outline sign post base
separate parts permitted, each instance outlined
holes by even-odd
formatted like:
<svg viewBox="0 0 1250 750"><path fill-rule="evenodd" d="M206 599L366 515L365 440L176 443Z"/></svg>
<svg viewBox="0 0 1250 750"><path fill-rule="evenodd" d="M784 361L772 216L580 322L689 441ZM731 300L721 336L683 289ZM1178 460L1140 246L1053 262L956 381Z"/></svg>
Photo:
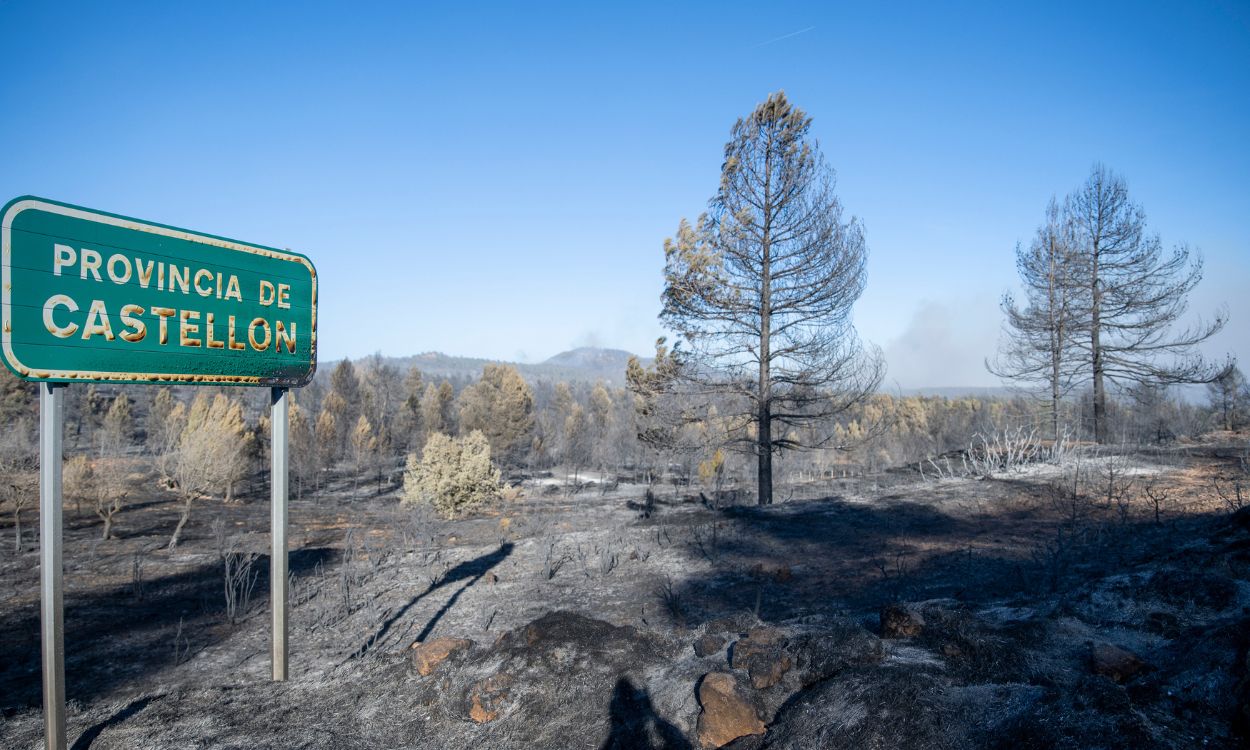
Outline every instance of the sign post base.
<svg viewBox="0 0 1250 750"><path fill-rule="evenodd" d="M285 682L288 678L287 616L288 600L287 503L288 499L288 419L290 395L287 388L273 388L271 392L271 453L272 457L271 478L271 557L270 562L272 625L272 680Z"/></svg>
<svg viewBox="0 0 1250 750"><path fill-rule="evenodd" d="M43 696L46 750L66 750L63 599L62 537L62 463L64 396L66 384L45 382L40 384L40 435L39 439L40 503L39 523L40 528L41 631Z"/></svg>

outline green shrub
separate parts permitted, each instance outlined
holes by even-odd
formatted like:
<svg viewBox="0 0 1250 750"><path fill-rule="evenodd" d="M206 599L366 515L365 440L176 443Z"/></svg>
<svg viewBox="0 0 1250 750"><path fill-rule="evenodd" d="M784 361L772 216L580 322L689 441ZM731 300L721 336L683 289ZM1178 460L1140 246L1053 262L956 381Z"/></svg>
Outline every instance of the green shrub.
<svg viewBox="0 0 1250 750"><path fill-rule="evenodd" d="M456 439L441 433L430 434L420 458L415 453L408 455L402 500L405 504L430 503L444 517L453 517L479 504L499 498L502 487L499 470L491 463L489 443L481 431L474 431L462 438Z"/></svg>

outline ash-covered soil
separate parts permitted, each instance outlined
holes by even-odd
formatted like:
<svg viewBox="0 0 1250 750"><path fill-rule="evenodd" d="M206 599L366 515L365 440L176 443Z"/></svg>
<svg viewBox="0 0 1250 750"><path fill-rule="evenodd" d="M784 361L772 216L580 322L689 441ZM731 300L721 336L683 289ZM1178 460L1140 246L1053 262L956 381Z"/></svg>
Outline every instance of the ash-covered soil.
<svg viewBox="0 0 1250 750"><path fill-rule="evenodd" d="M1073 465L1035 467L986 479L935 479L908 472L790 487L775 507L713 506L692 489L663 487L649 504L640 485L579 492L533 483L522 498L468 518L448 522L399 506L394 494L344 480L291 502L291 681L269 682L268 502L200 502L177 550L163 549L178 516L177 502L148 477L136 477L136 502L118 518L118 539L101 542L95 517L66 513L66 657L70 739L74 748L481 748L1242 747L1250 736L1250 510L1233 514L1214 489L1242 480L1243 439L1126 456L1085 457L1088 488L1075 496L1059 491ZM41 747L37 552L0 554L0 747ZM257 553L250 606L227 618L221 549Z"/></svg>

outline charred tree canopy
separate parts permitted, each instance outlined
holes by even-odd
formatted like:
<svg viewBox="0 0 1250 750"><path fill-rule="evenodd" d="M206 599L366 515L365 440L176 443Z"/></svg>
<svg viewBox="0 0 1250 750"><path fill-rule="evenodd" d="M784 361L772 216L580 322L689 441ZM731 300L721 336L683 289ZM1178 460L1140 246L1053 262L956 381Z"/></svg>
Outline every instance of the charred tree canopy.
<svg viewBox="0 0 1250 750"><path fill-rule="evenodd" d="M1061 434L1060 414L1061 402L1076 382L1085 362L1076 347L1084 288L1078 283L1076 266L1077 260L1073 222L1053 198L1047 208L1045 219L1028 246L1016 245L1016 265L1023 287L1023 298L1018 301L1010 292L1004 295L1001 305L1005 315L1004 334L997 357L986 364L988 370L999 377L1030 387L1043 387L1049 404L1052 436L1058 442Z"/></svg>
<svg viewBox="0 0 1250 750"><path fill-rule="evenodd" d="M1224 369L1204 360L1193 349L1222 329L1227 317L1221 310L1210 323L1200 321L1178 328L1188 309L1188 297L1202 278L1202 261L1183 244L1166 253L1158 235L1148 233L1144 211L1130 200L1124 178L1097 164L1084 184L1068 200L1067 210L1074 227L1077 251L1075 275L1087 305L1080 313L1084 326L1079 342L1088 357L1093 382L1095 433L1098 442L1106 442L1106 384L1129 386L1204 383L1215 379Z"/></svg>
<svg viewBox="0 0 1250 750"><path fill-rule="evenodd" d="M809 134L811 119L778 92L734 125L726 150L719 189L710 202L710 210L692 225L683 219L674 238L666 240L662 320L689 348L676 351L682 365L678 372L692 393L713 398L738 410L741 427L731 439L750 446L759 457L759 502L771 503L772 454L784 450L824 446L832 439L832 418L876 389L883 374L883 362L876 349L864 350L851 321L852 306L864 290L867 251L862 224L854 218L846 219L834 191L834 176Z"/></svg>

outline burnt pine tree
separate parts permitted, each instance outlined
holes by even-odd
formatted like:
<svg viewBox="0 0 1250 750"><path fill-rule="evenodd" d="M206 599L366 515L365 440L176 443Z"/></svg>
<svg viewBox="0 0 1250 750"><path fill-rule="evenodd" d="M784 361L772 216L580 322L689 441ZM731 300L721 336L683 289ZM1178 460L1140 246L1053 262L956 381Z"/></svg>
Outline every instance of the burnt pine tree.
<svg viewBox="0 0 1250 750"><path fill-rule="evenodd" d="M1093 412L1095 437L1098 443L1107 442L1106 395L1108 383L1124 386L1211 382L1223 370L1206 362L1193 348L1222 329L1227 317L1221 312L1211 321L1174 329L1188 309L1187 297L1203 277L1200 257L1191 260L1189 248L1180 245L1166 254L1158 236L1147 233L1145 212L1130 200L1124 178L1097 164L1084 184L1068 199L1066 210L1074 226L1077 259L1074 269L1087 301L1082 313L1083 339L1093 383Z"/></svg>
<svg viewBox="0 0 1250 750"><path fill-rule="evenodd" d="M879 351L865 351L851 322L852 305L864 290L866 249L862 224L846 218L834 191L834 176L809 133L811 119L778 92L734 125L726 148L719 189L694 227L682 220L675 238L666 240L662 321L688 344L680 371L693 392L717 401L722 412L744 426L732 440L749 445L758 457L758 502L763 506L772 502L773 455L783 450L819 447L832 441L833 417L875 390L884 372Z"/></svg>
<svg viewBox="0 0 1250 750"><path fill-rule="evenodd" d="M985 363L988 370L999 377L1029 386L1040 386L1045 388L1050 407L1051 434L1057 442L1061 437L1061 402L1075 381L1076 370L1084 359L1076 348L1078 329L1078 312L1085 307L1081 298L1084 290L1078 283L1073 225L1053 198L1047 207L1045 220L1028 246L1016 245L1016 264L1023 287L1023 299L1019 302L1009 293L1004 295L1001 305L1005 315L1004 334L996 360Z"/></svg>

